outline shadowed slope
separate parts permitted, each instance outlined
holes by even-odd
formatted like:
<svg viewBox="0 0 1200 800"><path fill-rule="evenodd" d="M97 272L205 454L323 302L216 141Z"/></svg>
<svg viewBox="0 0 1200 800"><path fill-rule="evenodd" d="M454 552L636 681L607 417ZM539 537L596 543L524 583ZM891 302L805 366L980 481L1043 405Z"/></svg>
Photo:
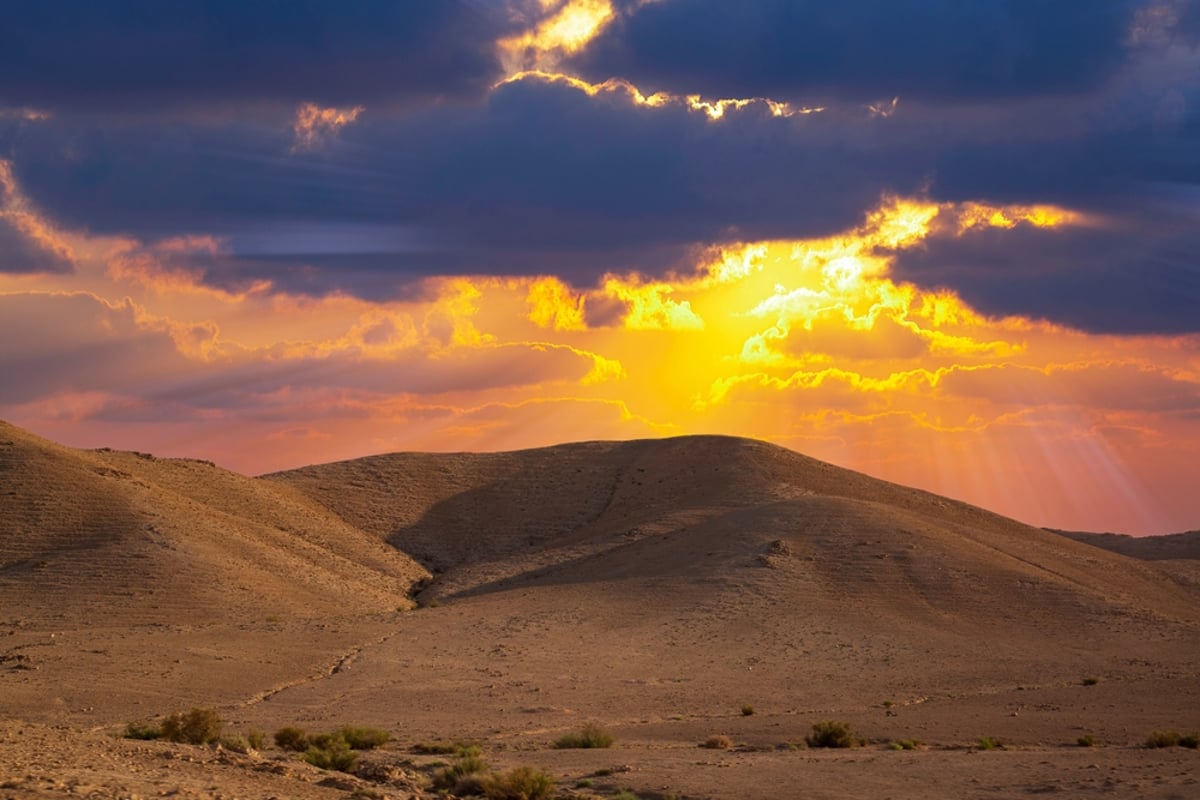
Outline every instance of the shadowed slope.
<svg viewBox="0 0 1200 800"><path fill-rule="evenodd" d="M111 451L79 451L57 445L0 422L0 603L9 617L88 621L92 624L181 623L284 613L300 617L324 616L334 607L343 611L391 609L404 604L407 590L425 571L402 554L355 529L302 496L279 485L238 476L206 463Z"/></svg>

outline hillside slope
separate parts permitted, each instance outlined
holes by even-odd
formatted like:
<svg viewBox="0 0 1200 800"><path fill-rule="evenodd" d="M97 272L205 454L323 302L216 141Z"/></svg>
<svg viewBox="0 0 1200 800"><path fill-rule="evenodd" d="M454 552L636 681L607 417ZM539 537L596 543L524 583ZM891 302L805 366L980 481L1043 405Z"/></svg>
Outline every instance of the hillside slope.
<svg viewBox="0 0 1200 800"><path fill-rule="evenodd" d="M177 624L261 615L325 616L331 607L345 610L392 609L404 604L412 583L423 578L424 570L401 553L364 534L301 495L277 484L243 477L203 462L113 451L81 451L60 446L0 422L0 603L7 617L126 625L153 622Z"/></svg>

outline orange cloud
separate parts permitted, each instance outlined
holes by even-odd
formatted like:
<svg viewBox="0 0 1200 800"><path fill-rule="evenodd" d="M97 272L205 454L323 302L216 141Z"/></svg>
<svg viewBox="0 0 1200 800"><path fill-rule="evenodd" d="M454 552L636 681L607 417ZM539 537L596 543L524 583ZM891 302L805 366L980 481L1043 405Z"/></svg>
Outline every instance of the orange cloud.
<svg viewBox="0 0 1200 800"><path fill-rule="evenodd" d="M304 103L297 110L293 126L294 141L292 148L293 153L303 151L317 149L335 138L342 128L354 122L365 108L358 106L348 108L320 107L313 103Z"/></svg>

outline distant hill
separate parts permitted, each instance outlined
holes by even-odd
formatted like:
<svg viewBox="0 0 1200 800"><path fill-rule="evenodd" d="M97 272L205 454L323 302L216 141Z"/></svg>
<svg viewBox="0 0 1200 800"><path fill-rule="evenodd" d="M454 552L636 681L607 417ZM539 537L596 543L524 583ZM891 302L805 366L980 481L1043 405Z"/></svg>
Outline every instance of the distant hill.
<svg viewBox="0 0 1200 800"><path fill-rule="evenodd" d="M1119 534L1079 532L1048 529L1067 538L1137 559L1151 561L1182 559L1200 559L1200 530L1167 535L1139 537Z"/></svg>

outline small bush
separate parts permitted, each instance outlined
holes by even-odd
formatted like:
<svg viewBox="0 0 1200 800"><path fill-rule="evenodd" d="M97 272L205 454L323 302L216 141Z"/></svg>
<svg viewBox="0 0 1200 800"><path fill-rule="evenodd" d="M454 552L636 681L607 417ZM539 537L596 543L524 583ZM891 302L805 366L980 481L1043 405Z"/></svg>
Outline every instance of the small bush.
<svg viewBox="0 0 1200 800"><path fill-rule="evenodd" d="M242 754L248 754L252 748L246 737L240 734L231 734L233 735L224 736L219 740L219 744L223 749Z"/></svg>
<svg viewBox="0 0 1200 800"><path fill-rule="evenodd" d="M347 773L352 772L357 762L358 752L351 749L345 741L338 737L331 737L322 745L314 744L306 749L300 756L302 760L314 766L324 770L334 770Z"/></svg>
<svg viewBox="0 0 1200 800"><path fill-rule="evenodd" d="M482 783L484 796L490 800L551 800L555 795L555 780L546 772L526 766L519 766L503 773L494 773L486 777Z"/></svg>
<svg viewBox="0 0 1200 800"><path fill-rule="evenodd" d="M718 749L722 750L729 749L733 743L731 739L725 735L715 734L707 738L702 747L709 749Z"/></svg>
<svg viewBox="0 0 1200 800"><path fill-rule="evenodd" d="M638 795L629 790L622 790L612 796L612 800L641 800Z"/></svg>
<svg viewBox="0 0 1200 800"><path fill-rule="evenodd" d="M188 712L176 712L167 717L162 724L162 736L169 741L200 745L209 744L218 740L225 725L214 708L194 708Z"/></svg>
<svg viewBox="0 0 1200 800"><path fill-rule="evenodd" d="M999 739L992 737L981 737L977 742L977 747L981 750L987 750L1004 749L1003 742Z"/></svg>
<svg viewBox="0 0 1200 800"><path fill-rule="evenodd" d="M746 704L741 707L741 714L744 716L751 716L756 712L753 706L749 704Z"/></svg>
<svg viewBox="0 0 1200 800"><path fill-rule="evenodd" d="M1179 746L1191 749L1200 749L1200 734L1188 734L1186 735L1181 735L1178 742Z"/></svg>
<svg viewBox="0 0 1200 800"><path fill-rule="evenodd" d="M891 708L896 704L891 700L886 700L881 703L882 708L889 709Z"/></svg>
<svg viewBox="0 0 1200 800"><path fill-rule="evenodd" d="M1176 746L1180 744L1180 735L1174 731L1165 731L1159 730L1152 733L1146 742L1146 746L1152 748L1163 748Z"/></svg>
<svg viewBox="0 0 1200 800"><path fill-rule="evenodd" d="M246 735L247 742L252 749L256 750L260 750L264 749L266 742L266 736L265 732L255 729L251 729Z"/></svg>
<svg viewBox="0 0 1200 800"><path fill-rule="evenodd" d="M1094 676L1089 676L1082 678L1081 683L1082 686L1093 686L1099 684L1099 678Z"/></svg>
<svg viewBox="0 0 1200 800"><path fill-rule="evenodd" d="M361 727L353 727L346 725L337 732L347 743L351 748L359 750L373 750L390 741L391 735L387 732L377 728Z"/></svg>
<svg viewBox="0 0 1200 800"><path fill-rule="evenodd" d="M831 748L849 748L854 746L855 740L847 723L829 720L812 724L812 733L806 737L806 742L810 747Z"/></svg>
<svg viewBox="0 0 1200 800"><path fill-rule="evenodd" d="M306 732L302 729L289 726L281 728L275 732L274 737L275 744L282 749L297 752L303 752L310 746L309 738Z"/></svg>
<svg viewBox="0 0 1200 800"><path fill-rule="evenodd" d="M1087 734L1082 736L1078 737L1077 742L1078 746L1083 747L1091 747L1095 746L1095 737L1091 734Z"/></svg>
<svg viewBox="0 0 1200 800"><path fill-rule="evenodd" d="M560 749L581 748L585 749L594 748L609 748L613 743L614 737L598 725L594 723L587 723L580 732L567 734L554 741L554 747Z"/></svg>
<svg viewBox="0 0 1200 800"><path fill-rule="evenodd" d="M163 732L161 727L153 723L138 724L129 722L123 734L124 738L140 740L156 740L163 738Z"/></svg>
<svg viewBox="0 0 1200 800"><path fill-rule="evenodd" d="M898 740L892 740L888 745L889 749L909 751L918 749L921 743L917 740L911 739L900 739Z"/></svg>
<svg viewBox="0 0 1200 800"><path fill-rule="evenodd" d="M468 751L473 751L476 755L480 752L477 745L462 742L457 740L453 741L438 740L440 741L423 742L413 745L411 749L415 753L429 755L461 755Z"/></svg>
<svg viewBox="0 0 1200 800"><path fill-rule="evenodd" d="M450 791L458 795L469 795L471 789L476 789L478 794L482 787L482 781L481 777L488 769L488 765L477 753L463 754L452 764L436 771L432 777L433 789L440 791Z"/></svg>

